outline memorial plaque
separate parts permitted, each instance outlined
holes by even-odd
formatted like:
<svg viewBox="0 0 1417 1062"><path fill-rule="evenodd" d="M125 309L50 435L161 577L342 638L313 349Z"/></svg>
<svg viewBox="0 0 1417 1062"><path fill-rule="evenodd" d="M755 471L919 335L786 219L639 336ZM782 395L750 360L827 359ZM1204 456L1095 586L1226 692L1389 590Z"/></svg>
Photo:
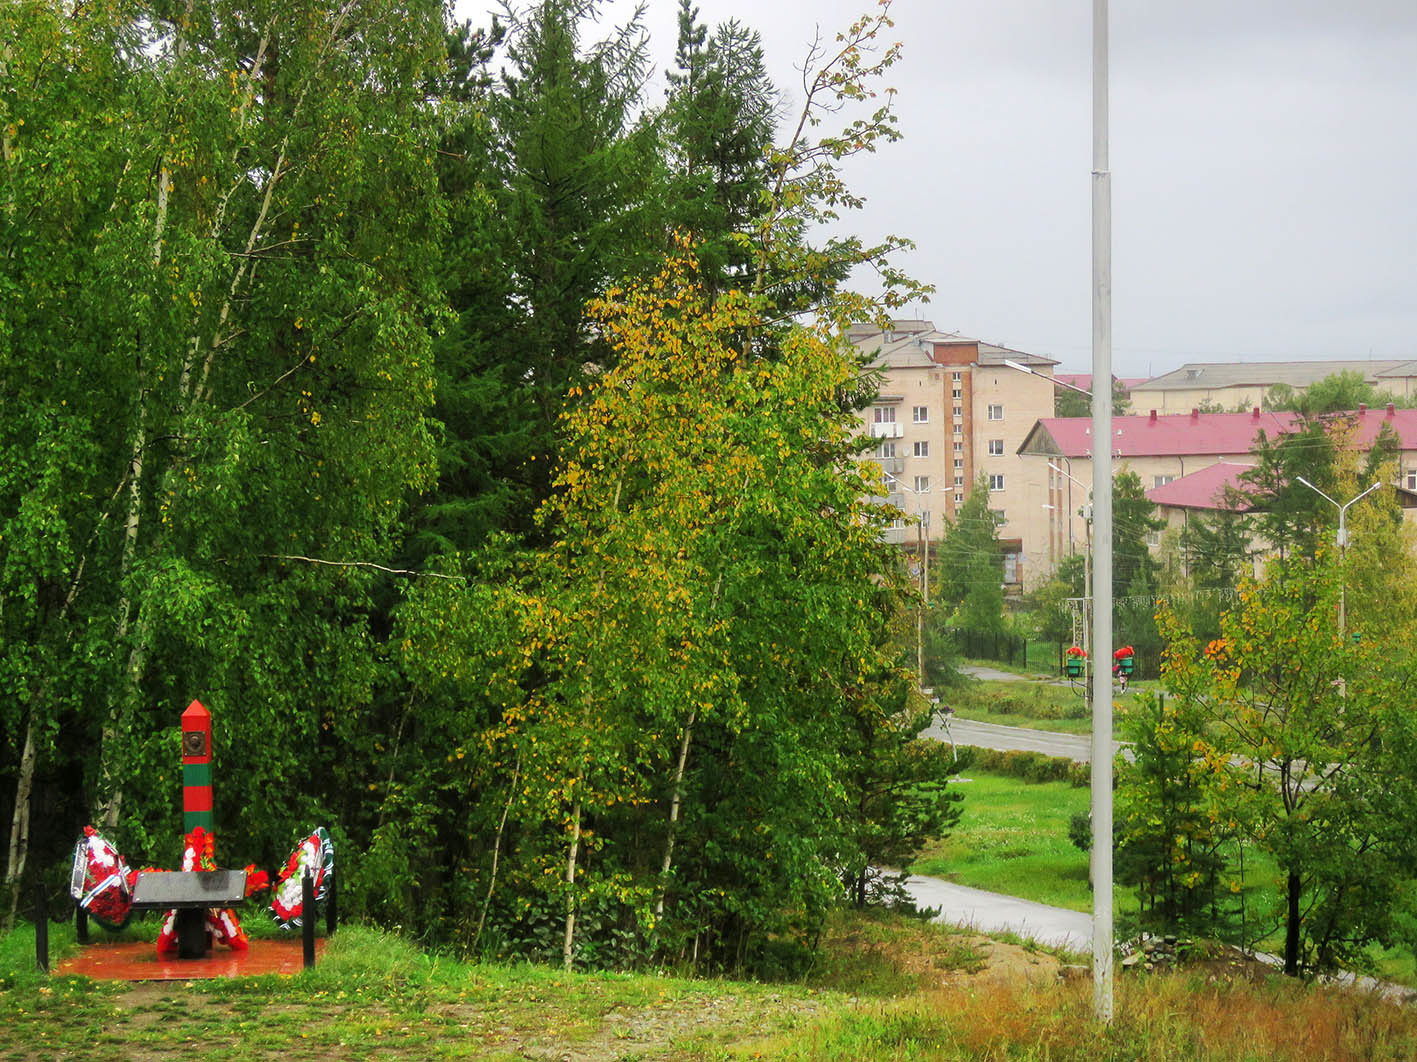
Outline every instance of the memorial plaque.
<svg viewBox="0 0 1417 1062"><path fill-rule="evenodd" d="M189 907L221 908L235 906L245 899L246 870L218 870L213 871L173 872L150 871L139 874L134 891L133 908L137 910L167 909Z"/></svg>

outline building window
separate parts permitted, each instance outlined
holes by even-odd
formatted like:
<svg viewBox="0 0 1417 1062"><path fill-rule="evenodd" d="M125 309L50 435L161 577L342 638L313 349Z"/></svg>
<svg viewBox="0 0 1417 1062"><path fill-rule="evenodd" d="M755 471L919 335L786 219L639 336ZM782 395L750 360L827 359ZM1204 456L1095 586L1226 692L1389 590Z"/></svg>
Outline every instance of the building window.
<svg viewBox="0 0 1417 1062"><path fill-rule="evenodd" d="M1407 489L1417 491L1417 470L1410 470L1406 472L1406 485Z"/></svg>
<svg viewBox="0 0 1417 1062"><path fill-rule="evenodd" d="M1161 534L1158 530L1147 531L1146 540L1148 545L1154 547L1159 546L1161 541Z"/></svg>
<svg viewBox="0 0 1417 1062"><path fill-rule="evenodd" d="M890 526L893 529L903 529L905 526L904 518L898 517L892 520Z"/></svg>
<svg viewBox="0 0 1417 1062"><path fill-rule="evenodd" d="M929 492L929 476L915 476L913 489L915 493L920 494Z"/></svg>
<svg viewBox="0 0 1417 1062"><path fill-rule="evenodd" d="M895 442L885 442L880 445L879 452L879 456L884 459L889 459L897 457L897 446Z"/></svg>
<svg viewBox="0 0 1417 1062"><path fill-rule="evenodd" d="M1005 490L1004 475L1000 474L991 474L989 477L989 491L1000 491Z"/></svg>
<svg viewBox="0 0 1417 1062"><path fill-rule="evenodd" d="M1001 421L1004 419L1003 404L990 404L988 407L987 419L991 421Z"/></svg>
<svg viewBox="0 0 1417 1062"><path fill-rule="evenodd" d="M964 481L964 477L960 475L954 475L954 484L957 488L963 486Z"/></svg>
<svg viewBox="0 0 1417 1062"><path fill-rule="evenodd" d="M995 522L996 526L1003 526L1006 522L1006 511L1001 509L991 509L990 512Z"/></svg>
<svg viewBox="0 0 1417 1062"><path fill-rule="evenodd" d="M954 496L956 506L963 504L964 498L964 494L956 492Z"/></svg>
<svg viewBox="0 0 1417 1062"><path fill-rule="evenodd" d="M954 467L957 469L963 469L964 465L964 462L962 458L956 458L954 461Z"/></svg>
<svg viewBox="0 0 1417 1062"><path fill-rule="evenodd" d="M992 456L1002 456L1004 453L1004 441L1001 439L992 439L988 441L988 454Z"/></svg>
<svg viewBox="0 0 1417 1062"><path fill-rule="evenodd" d="M962 425L956 422L953 427L953 434L959 436L957 435L962 435Z"/></svg>
<svg viewBox="0 0 1417 1062"><path fill-rule="evenodd" d="M962 417L963 413L962 406L953 406L953 416L957 418Z"/></svg>
<svg viewBox="0 0 1417 1062"><path fill-rule="evenodd" d="M913 422L919 424L924 423L928 423L929 419L928 412L928 407L922 406L914 406L912 409L912 416Z"/></svg>
<svg viewBox="0 0 1417 1062"><path fill-rule="evenodd" d="M959 453L963 452L963 445L962 441L954 441L953 446L954 452Z"/></svg>
<svg viewBox="0 0 1417 1062"><path fill-rule="evenodd" d="M1015 584L1020 582L1019 571L1020 556L1018 552L1010 551L1004 554L1004 564L1003 581L1008 584Z"/></svg>
<svg viewBox="0 0 1417 1062"><path fill-rule="evenodd" d="M918 458L929 457L929 445L928 441L915 441L913 444L913 456Z"/></svg>
<svg viewBox="0 0 1417 1062"><path fill-rule="evenodd" d="M1154 482L1154 488L1161 487L1173 481L1175 477L1170 474L1159 474L1153 476Z"/></svg>
<svg viewBox="0 0 1417 1062"><path fill-rule="evenodd" d="M893 424L896 422L896 409L892 406L875 406L873 410L874 422L878 424L882 424L886 423Z"/></svg>
<svg viewBox="0 0 1417 1062"><path fill-rule="evenodd" d="M956 400L962 400L962 388L953 388L952 398Z"/></svg>
<svg viewBox="0 0 1417 1062"><path fill-rule="evenodd" d="M958 371L954 371L952 374L952 379L957 382L962 380L962 372Z"/></svg>

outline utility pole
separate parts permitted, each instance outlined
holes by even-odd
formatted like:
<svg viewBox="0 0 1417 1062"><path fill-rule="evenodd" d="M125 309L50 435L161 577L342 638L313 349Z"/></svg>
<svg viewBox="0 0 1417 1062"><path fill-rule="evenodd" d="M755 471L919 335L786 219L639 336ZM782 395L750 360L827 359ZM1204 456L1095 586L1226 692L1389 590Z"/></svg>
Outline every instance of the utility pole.
<svg viewBox="0 0 1417 1062"><path fill-rule="evenodd" d="M1093 567L1093 651L1097 661L1108 661L1112 652L1113 563L1112 482L1111 215L1109 153L1108 0L1093 0L1092 316L1093 320L1092 367L1093 386L1092 415L1095 555ZM1113 1015L1113 894L1112 715L1110 669L1094 664L1092 671L1092 703L1093 709L1091 781L1094 875L1093 908L1093 990L1095 1018L1110 1025Z"/></svg>
<svg viewBox="0 0 1417 1062"><path fill-rule="evenodd" d="M923 690L925 683L923 645L923 632L925 612L928 605L928 538L926 533L928 525L928 512L921 512L921 517L917 524L921 571L921 604L917 612L917 683Z"/></svg>

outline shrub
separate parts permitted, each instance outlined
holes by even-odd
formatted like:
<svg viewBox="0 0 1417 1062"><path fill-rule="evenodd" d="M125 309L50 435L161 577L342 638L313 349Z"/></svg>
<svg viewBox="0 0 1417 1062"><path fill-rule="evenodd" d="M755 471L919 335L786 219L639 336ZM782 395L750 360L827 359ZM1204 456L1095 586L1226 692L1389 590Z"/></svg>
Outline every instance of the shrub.
<svg viewBox="0 0 1417 1062"><path fill-rule="evenodd" d="M1051 757L1039 752L1015 750L1005 751L972 747L973 765L980 769L1031 782L1044 782L1055 781L1066 782L1076 787L1082 787L1090 784L1090 768L1088 764L1075 762L1064 757Z"/></svg>

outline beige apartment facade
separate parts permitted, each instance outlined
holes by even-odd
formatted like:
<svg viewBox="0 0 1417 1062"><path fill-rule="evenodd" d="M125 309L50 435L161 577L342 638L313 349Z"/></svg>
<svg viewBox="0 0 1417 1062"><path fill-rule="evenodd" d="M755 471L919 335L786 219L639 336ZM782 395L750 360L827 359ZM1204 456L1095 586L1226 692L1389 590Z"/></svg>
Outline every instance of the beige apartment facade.
<svg viewBox="0 0 1417 1062"><path fill-rule="evenodd" d="M888 331L856 325L850 339L880 377L879 394L863 414L863 429L877 440L871 457L879 463L889 489L888 500L907 514L889 536L906 547L924 537L937 542L983 475L1004 555L1004 583L1019 589L1034 582L1037 566L1047 554L1046 523L1033 517L1029 506L1042 508L1045 490L1029 478L1027 466L1017 451L1037 421L1053 413L1052 360L935 329L931 321L894 321Z"/></svg>

